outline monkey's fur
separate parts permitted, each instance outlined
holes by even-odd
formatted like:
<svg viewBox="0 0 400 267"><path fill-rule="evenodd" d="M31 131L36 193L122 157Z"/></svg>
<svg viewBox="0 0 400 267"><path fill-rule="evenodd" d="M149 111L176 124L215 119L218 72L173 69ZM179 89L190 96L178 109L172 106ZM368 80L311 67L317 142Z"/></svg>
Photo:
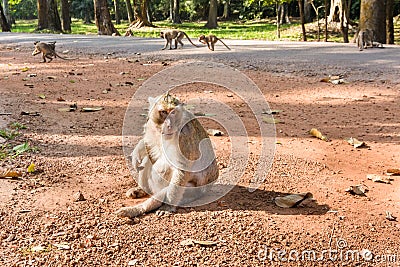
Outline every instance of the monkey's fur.
<svg viewBox="0 0 400 267"><path fill-rule="evenodd" d="M149 98L150 106L148 120L144 127L145 131L144 136L137 145L132 153L132 163L138 172L137 182L139 187L128 190L127 196L139 197L144 195L143 190L152 196L142 203L135 206L121 208L115 213L120 217L127 217L132 218L160 208L156 213L172 212L181 204L189 203L202 196L205 190L201 189L201 194L195 196L187 187L197 187L209 184L218 179L219 171L212 145L207 133L193 114L186 110L179 101L168 93L156 98ZM204 153L211 157L209 163L205 164L196 160L204 157ZM180 168L179 163L188 159L191 163L184 165L184 170ZM201 141L201 153L199 149ZM169 203L163 205L163 201Z"/></svg>
<svg viewBox="0 0 400 267"><path fill-rule="evenodd" d="M363 29L358 32L356 39L356 44L360 51L363 51L363 49L371 48L376 47L383 48L383 46L381 43L377 42L374 41L374 34L372 30L368 29Z"/></svg>
<svg viewBox="0 0 400 267"><path fill-rule="evenodd" d="M46 61L46 58L50 60L49 61L50 63L53 59L53 57L55 58L57 57L66 60L70 60L69 58L65 58L61 56L55 52L55 41L53 42L46 43L38 41L36 41L34 42L35 48L32 54L34 56L41 53L42 53L43 63L47 62Z"/></svg>
<svg viewBox="0 0 400 267"><path fill-rule="evenodd" d="M204 44L207 44L208 48L212 51L214 51L214 45L219 41L229 50L231 50L223 41L216 36L211 34L207 36L204 35L200 35L199 37L199 41Z"/></svg>
<svg viewBox="0 0 400 267"><path fill-rule="evenodd" d="M174 39L175 43L175 48L173 49L177 49L177 46L178 42L181 46L181 48L182 48L184 44L183 44L182 40L185 36L193 46L198 47L196 44L194 44L187 34L185 32L177 30L166 30L168 31L164 31L160 32L160 37L166 40L165 46L161 49L164 50L165 50L169 43L170 48L168 49L172 49L172 42Z"/></svg>

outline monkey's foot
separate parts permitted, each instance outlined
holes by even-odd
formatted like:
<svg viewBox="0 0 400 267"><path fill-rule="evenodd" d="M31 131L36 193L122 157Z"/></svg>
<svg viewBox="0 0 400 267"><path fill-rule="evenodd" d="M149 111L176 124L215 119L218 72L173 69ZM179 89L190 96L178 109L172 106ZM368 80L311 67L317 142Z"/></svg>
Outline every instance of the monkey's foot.
<svg viewBox="0 0 400 267"><path fill-rule="evenodd" d="M122 208L115 212L115 213L117 216L122 218L123 217L131 218L131 219L138 216L143 214L144 213L140 207L136 206L132 207L126 207Z"/></svg>
<svg viewBox="0 0 400 267"><path fill-rule="evenodd" d="M147 194L144 190L139 187L135 187L130 189L126 192L126 197L135 199L136 198L141 198L147 195Z"/></svg>
<svg viewBox="0 0 400 267"><path fill-rule="evenodd" d="M165 204L163 205L156 211L156 215L161 216L168 215L176 212L176 207L174 206L169 205Z"/></svg>

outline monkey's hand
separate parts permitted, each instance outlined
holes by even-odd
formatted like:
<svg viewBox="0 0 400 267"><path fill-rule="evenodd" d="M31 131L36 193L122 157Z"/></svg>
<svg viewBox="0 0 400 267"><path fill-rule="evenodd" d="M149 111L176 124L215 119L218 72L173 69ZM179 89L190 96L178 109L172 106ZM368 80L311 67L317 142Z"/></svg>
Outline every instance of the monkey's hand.
<svg viewBox="0 0 400 267"><path fill-rule="evenodd" d="M122 208L115 212L115 214L119 217L123 218L124 217L131 218L131 219L138 216L143 214L144 213L143 209L139 206L134 206L132 207L126 207Z"/></svg>

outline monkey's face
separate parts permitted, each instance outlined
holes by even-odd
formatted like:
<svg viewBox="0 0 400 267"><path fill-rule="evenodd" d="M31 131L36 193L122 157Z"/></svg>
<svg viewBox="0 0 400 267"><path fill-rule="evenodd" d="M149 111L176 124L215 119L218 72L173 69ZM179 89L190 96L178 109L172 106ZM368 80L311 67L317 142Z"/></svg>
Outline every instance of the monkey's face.
<svg viewBox="0 0 400 267"><path fill-rule="evenodd" d="M160 32L160 38L163 38L164 40L164 32Z"/></svg>
<svg viewBox="0 0 400 267"><path fill-rule="evenodd" d="M183 107L182 105L178 105L177 107L169 111L168 114L165 112L166 117L164 121L162 129L162 133L165 138L173 137L176 133L179 133L183 125L182 126L183 111Z"/></svg>

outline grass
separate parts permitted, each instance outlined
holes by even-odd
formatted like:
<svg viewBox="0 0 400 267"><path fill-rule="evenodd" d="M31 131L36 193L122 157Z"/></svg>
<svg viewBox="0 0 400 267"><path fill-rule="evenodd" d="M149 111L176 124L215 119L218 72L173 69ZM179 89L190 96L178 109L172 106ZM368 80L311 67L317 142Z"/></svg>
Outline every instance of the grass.
<svg viewBox="0 0 400 267"><path fill-rule="evenodd" d="M229 21L219 22L219 28L210 30L204 27L205 22L184 22L178 25L166 21L154 22L156 28L145 27L135 30L134 36L139 37L144 37L159 38L159 33L162 29L171 28L176 28L185 31L190 37L197 37L201 34L214 34L221 38L226 39L264 40L278 40L276 33L276 26L273 20L264 20L243 22L237 21ZM293 24L281 26L281 35L280 40L298 41L301 40L301 27L297 20L292 20ZM71 24L72 30L72 34L97 34L97 28L94 23L86 24L81 20L73 19ZM13 32L23 32L30 33L34 32L37 25L37 20L18 20L12 29ZM307 41L317 41L316 27L316 23L306 24L307 36ZM400 21L395 21L395 43L400 45ZM329 41L342 42L343 40L340 33L329 32ZM114 24L118 31L123 35L128 26L128 22L124 21L118 25ZM324 40L324 32L321 28L321 40ZM352 33L349 33L350 40L353 38Z"/></svg>

